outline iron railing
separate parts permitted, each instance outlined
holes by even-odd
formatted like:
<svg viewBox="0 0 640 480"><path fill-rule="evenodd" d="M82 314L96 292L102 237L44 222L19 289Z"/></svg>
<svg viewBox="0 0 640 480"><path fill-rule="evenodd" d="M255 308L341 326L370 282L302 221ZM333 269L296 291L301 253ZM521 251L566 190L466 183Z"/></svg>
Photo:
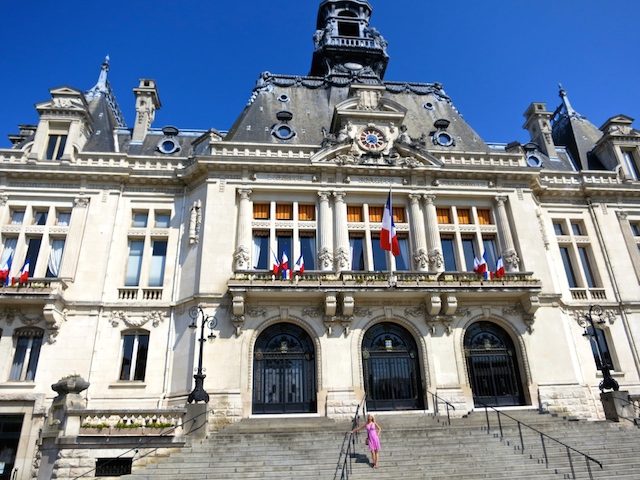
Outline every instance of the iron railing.
<svg viewBox="0 0 640 480"><path fill-rule="evenodd" d="M549 455L547 449L548 442L555 442L565 449L571 472L571 479L576 479L576 473L572 457L572 452L582 457L585 461L589 479L593 480L593 476L591 468L592 463L597 464L602 470L603 466L601 462L586 454L550 436L523 422L480 401L476 400L476 403L480 404L484 407L487 425L487 434L491 434L491 427L489 415L489 408L496 412L501 442L504 438L502 421L501 417L505 417L517 423L519 438L520 442L519 449L524 456L525 450L524 438L522 431L522 426L534 432L539 436L542 452L544 458L545 468L549 468ZM533 459L532 453L529 458ZM555 474L559 472L556 468ZM528 449L533 447L525 447Z"/></svg>
<svg viewBox="0 0 640 480"><path fill-rule="evenodd" d="M428 391L426 392L431 395L432 401L434 408L434 417L438 416L439 412L438 400L446 405L447 421L448 425L451 425L450 409L456 410L454 405L435 394Z"/></svg>
<svg viewBox="0 0 640 480"><path fill-rule="evenodd" d="M343 447L341 450L341 455L344 451L344 458L342 462L342 466L340 480L348 480L351 473L353 473L353 458L355 455L355 447L359 432L352 433L359 425L360 412L362 412L362 417L366 418L366 395L357 407L351 425L351 431L346 433L343 442ZM345 440L347 445L345 451L344 444Z"/></svg>

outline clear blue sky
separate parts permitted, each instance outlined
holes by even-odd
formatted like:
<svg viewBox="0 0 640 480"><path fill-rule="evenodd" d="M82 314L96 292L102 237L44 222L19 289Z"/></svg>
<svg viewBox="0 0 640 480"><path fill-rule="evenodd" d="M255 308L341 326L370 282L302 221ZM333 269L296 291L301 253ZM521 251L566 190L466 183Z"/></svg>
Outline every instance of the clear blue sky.
<svg viewBox="0 0 640 480"><path fill-rule="evenodd" d="M261 72L306 75L310 68L318 0L224 1L113 0L101 2L86 0L7 2L0 3L0 66L0 147L10 147L6 134L17 133L17 124L35 124L38 118L33 105L51 98L48 89L66 84L84 91L95 85L104 56L111 56L109 79L129 126L135 121L133 89L141 77L156 79L162 104L153 126L227 130L241 113ZM620 113L639 119L634 126L640 129L640 0L497 0L370 0L374 10L371 23L389 42L390 61L385 80L440 83L473 128L488 142L527 141L522 114L533 100L545 102L551 111L559 104L558 83L562 82L575 109L599 127L610 117Z"/></svg>

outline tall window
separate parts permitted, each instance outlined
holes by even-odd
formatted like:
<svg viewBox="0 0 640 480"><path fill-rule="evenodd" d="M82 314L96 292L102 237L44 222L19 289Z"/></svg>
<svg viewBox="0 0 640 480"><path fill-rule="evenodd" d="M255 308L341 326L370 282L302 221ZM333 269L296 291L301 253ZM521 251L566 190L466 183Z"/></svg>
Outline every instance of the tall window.
<svg viewBox="0 0 640 480"><path fill-rule="evenodd" d="M632 179L636 180L640 179L640 174L633 150L624 149L622 152L622 159L627 171L631 175Z"/></svg>
<svg viewBox="0 0 640 480"><path fill-rule="evenodd" d="M610 370L614 370L614 367L610 350L609 349L604 330L597 328L595 330L595 336L593 327L588 327L587 330L589 337L592 350L597 367L598 370L602 370L603 367L609 368Z"/></svg>
<svg viewBox="0 0 640 480"><path fill-rule="evenodd" d="M46 277L50 277L55 278L59 277L60 270L63 254L65 243L65 239L54 239L51 245L51 249L47 267Z"/></svg>
<svg viewBox="0 0 640 480"><path fill-rule="evenodd" d="M67 138L67 134L53 134L49 135L47 147L46 158L48 160L59 160L63 155L66 144Z"/></svg>
<svg viewBox="0 0 640 480"><path fill-rule="evenodd" d="M28 244L27 253L25 261L25 265L28 261L29 269L29 277L33 277L36 269L36 265L42 242L42 238L33 237L33 238L28 239Z"/></svg>
<svg viewBox="0 0 640 480"><path fill-rule="evenodd" d="M34 381L42 344L43 330L36 328L17 329L14 334L15 347L15 351L9 379L13 381Z"/></svg>
<svg viewBox="0 0 640 480"><path fill-rule="evenodd" d="M163 285L164 274L167 250L167 241L153 241L151 263L149 277L149 287L159 287Z"/></svg>
<svg viewBox="0 0 640 480"><path fill-rule="evenodd" d="M365 270L365 263L364 240L364 235L360 234L350 234L349 240L350 242L351 270L356 271L361 271Z"/></svg>
<svg viewBox="0 0 640 480"><path fill-rule="evenodd" d="M317 269L316 218L316 203L299 203L263 202L255 201L253 205L253 244L251 265L254 270L271 270L277 261L281 263L285 250L287 254L289 267L294 272L296 263L302 254L305 271Z"/></svg>
<svg viewBox="0 0 640 480"><path fill-rule="evenodd" d="M253 231L253 269L260 270L265 270L269 269L270 262L269 241L269 231Z"/></svg>
<svg viewBox="0 0 640 480"><path fill-rule="evenodd" d="M409 249L409 241L407 235L398 235L398 239L401 255L396 257L395 256L396 268L397 271L407 271L411 270L411 265Z"/></svg>
<svg viewBox="0 0 640 480"><path fill-rule="evenodd" d="M497 258L500 254L497 238L498 234L497 227L493 221L492 209L479 206L455 206L447 207L441 206L436 208L439 227L442 251L446 271L472 272L475 265L475 258L479 260L486 254L487 268L491 271L495 271Z"/></svg>
<svg viewBox="0 0 640 480"><path fill-rule="evenodd" d="M148 332L142 331L137 331L124 334L122 338L122 359L119 380L130 380L142 381L145 379L149 342L149 336Z"/></svg>
<svg viewBox="0 0 640 480"><path fill-rule="evenodd" d="M24 220L25 212L25 210L11 210L11 218L10 223L13 225L22 225Z"/></svg>
<svg viewBox="0 0 640 480"><path fill-rule="evenodd" d="M129 256L127 264L125 283L125 286L138 286L140 281L140 277L142 264L142 260L144 248L144 241L140 240L131 240L129 246Z"/></svg>
<svg viewBox="0 0 640 480"><path fill-rule="evenodd" d="M168 246L168 231L162 231L170 228L171 212L166 210L140 210L131 210L131 224L133 228L138 229L129 236L129 253L126 266L124 286L129 287L162 287L164 283Z"/></svg>
<svg viewBox="0 0 640 480"><path fill-rule="evenodd" d="M585 289L593 289L599 287L599 279L593 263L593 252L589 243L585 225L581 220L571 219L557 219L553 221L554 230L557 236L559 244L559 249L569 287L573 289L582 289L583 293L573 292L574 298L581 299L587 299ZM598 295L603 295L603 293L598 293ZM582 295L577 298L576 295Z"/></svg>

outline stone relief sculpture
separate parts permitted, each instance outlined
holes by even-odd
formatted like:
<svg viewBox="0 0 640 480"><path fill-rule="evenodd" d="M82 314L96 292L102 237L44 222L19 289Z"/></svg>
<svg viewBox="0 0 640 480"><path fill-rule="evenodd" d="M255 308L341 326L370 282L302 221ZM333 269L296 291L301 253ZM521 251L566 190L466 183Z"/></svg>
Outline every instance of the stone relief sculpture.
<svg viewBox="0 0 640 480"><path fill-rule="evenodd" d="M198 243L202 220L201 205L201 200L196 200L193 204L190 211L189 230L189 241L191 245Z"/></svg>

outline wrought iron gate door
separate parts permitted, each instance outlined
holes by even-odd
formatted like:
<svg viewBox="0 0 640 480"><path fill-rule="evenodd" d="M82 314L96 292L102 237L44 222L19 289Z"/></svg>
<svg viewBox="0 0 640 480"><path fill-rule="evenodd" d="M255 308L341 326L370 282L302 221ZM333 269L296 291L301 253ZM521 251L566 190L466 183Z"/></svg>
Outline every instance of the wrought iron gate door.
<svg viewBox="0 0 640 480"><path fill-rule="evenodd" d="M312 413L316 411L316 392L314 352L313 342L307 333L301 328L293 324L283 323L268 328L259 337L254 350L253 409L253 414L302 413Z"/></svg>
<svg viewBox="0 0 640 480"><path fill-rule="evenodd" d="M372 411L407 410L424 409L424 398L420 375L417 346L409 332L398 325L390 323L383 323L373 326L365 335L362 351L365 389L367 393L367 408Z"/></svg>
<svg viewBox="0 0 640 480"><path fill-rule="evenodd" d="M470 327L465 337L465 351L470 380L476 406L484 404L491 406L499 406L520 405L524 403L514 347L511 340L503 329L496 325L486 322L480 322Z"/></svg>

